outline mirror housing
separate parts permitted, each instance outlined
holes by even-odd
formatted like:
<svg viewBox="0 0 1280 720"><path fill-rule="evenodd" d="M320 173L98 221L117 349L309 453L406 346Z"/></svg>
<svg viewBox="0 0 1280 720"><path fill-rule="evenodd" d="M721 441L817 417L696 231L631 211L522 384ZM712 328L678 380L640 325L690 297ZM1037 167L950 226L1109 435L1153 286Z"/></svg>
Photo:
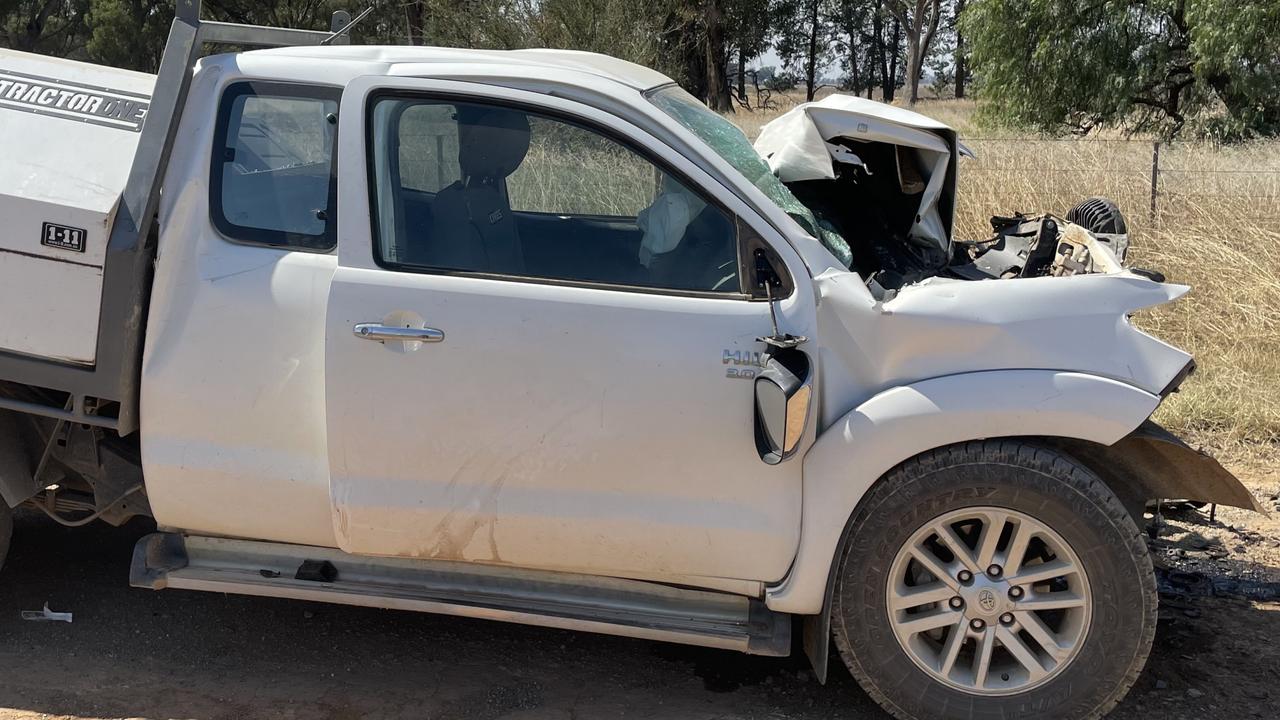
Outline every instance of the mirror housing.
<svg viewBox="0 0 1280 720"><path fill-rule="evenodd" d="M812 379L811 364L807 355L794 347L774 351L766 356L764 369L755 377L755 438L760 457L767 464L776 465L792 456L798 447L806 429L812 397Z"/></svg>

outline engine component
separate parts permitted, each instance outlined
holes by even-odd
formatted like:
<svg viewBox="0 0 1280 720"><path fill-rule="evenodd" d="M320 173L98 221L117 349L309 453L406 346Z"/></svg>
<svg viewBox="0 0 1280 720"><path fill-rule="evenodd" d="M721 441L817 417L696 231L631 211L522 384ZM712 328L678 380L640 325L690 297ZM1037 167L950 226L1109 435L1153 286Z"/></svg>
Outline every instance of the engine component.
<svg viewBox="0 0 1280 720"><path fill-rule="evenodd" d="M1069 210L1066 216L1067 221L1081 226L1090 233L1099 241L1108 245L1119 260L1123 262L1126 256L1129 243L1126 220L1115 202L1108 198L1100 196L1094 196L1085 199Z"/></svg>
<svg viewBox="0 0 1280 720"><path fill-rule="evenodd" d="M1105 197L1095 196L1085 199L1070 209L1066 215L1067 221L1081 226L1093 233L1098 233L1111 235L1127 233L1127 222L1115 202Z"/></svg>

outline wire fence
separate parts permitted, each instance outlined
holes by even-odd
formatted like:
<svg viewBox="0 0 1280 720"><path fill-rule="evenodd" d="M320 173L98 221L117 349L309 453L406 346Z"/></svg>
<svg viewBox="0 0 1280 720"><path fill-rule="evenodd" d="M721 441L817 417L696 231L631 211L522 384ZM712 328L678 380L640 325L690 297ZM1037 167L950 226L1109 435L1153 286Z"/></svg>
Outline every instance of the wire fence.
<svg viewBox="0 0 1280 720"><path fill-rule="evenodd" d="M1237 215L1253 225L1280 232L1280 142L1263 141L1228 147L1206 143L1168 143L1114 138L1074 139L981 136L961 138L975 153L978 160L962 162L959 170L960 186L957 213L960 231L978 235L985 231L987 218L993 213L1006 214L1014 211L1063 213L1079 200L1094 194L1113 198L1131 219L1131 225L1145 224L1156 227L1182 221L1211 221Z"/></svg>

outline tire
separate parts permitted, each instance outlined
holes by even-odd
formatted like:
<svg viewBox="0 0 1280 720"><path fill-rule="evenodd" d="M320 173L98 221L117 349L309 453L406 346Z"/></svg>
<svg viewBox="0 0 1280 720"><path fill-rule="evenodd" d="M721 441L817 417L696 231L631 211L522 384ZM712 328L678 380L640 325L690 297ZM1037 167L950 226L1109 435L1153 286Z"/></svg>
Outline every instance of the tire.
<svg viewBox="0 0 1280 720"><path fill-rule="evenodd" d="M951 446L923 454L898 466L872 488L850 518L839 557L832 596L832 630L840 655L853 676L871 697L900 720L1094 719L1107 714L1125 695L1146 663L1156 628L1157 600L1154 571L1144 538L1120 501L1093 472L1061 453L1023 441L980 441ZM971 567L983 557L982 527L1001 527L999 541L988 554L996 575L970 573L967 586L959 551L947 567L959 589L954 590L915 559L924 551L937 562L950 551L933 528L952 527L951 541L965 543L965 560ZM921 608L890 610L890 580L895 578L894 603L909 604L902 592L930 588L956 596ZM1054 625L1055 637L1064 637L1061 663L1029 632ZM960 613L955 624L920 634L910 620ZM1045 583L1014 586L1017 579L1045 573L1051 561L1071 570ZM1076 606L1060 610L1025 610L1046 597L1066 598ZM1039 672L1020 659L1014 648L1035 650ZM1025 527L1034 540L1018 542L1032 551L1020 553L1010 547ZM953 633L957 638L950 674L941 675ZM978 633L973 624L984 611L1001 613L987 616ZM989 646L989 661L984 672L980 651ZM966 522L972 513L991 520ZM1010 569L1001 581L1000 560Z"/></svg>
<svg viewBox="0 0 1280 720"><path fill-rule="evenodd" d="M1123 214L1116 203L1108 198L1099 196L1086 198L1069 210L1066 216L1067 221L1081 226L1092 233L1107 234L1127 234L1127 224Z"/></svg>

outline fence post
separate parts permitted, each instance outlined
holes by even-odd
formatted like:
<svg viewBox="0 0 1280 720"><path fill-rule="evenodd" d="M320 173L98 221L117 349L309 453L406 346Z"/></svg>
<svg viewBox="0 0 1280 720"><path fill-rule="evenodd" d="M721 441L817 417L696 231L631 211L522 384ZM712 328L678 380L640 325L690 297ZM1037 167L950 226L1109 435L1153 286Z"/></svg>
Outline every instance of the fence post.
<svg viewBox="0 0 1280 720"><path fill-rule="evenodd" d="M1157 214L1158 181L1159 177L1159 161L1161 142L1157 140L1153 142L1153 149L1150 182L1150 203L1149 218L1152 223L1156 222Z"/></svg>

